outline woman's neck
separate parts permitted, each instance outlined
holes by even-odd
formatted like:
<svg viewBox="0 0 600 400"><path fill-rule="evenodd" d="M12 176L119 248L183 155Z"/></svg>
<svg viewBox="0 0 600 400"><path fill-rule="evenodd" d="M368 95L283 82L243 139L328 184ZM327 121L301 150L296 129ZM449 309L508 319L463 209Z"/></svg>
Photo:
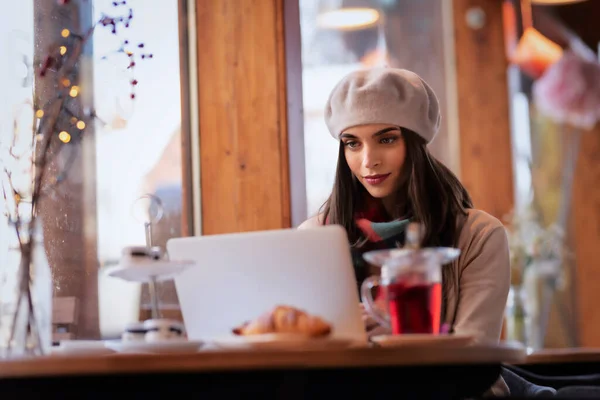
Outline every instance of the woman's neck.
<svg viewBox="0 0 600 400"><path fill-rule="evenodd" d="M379 200L383 206L386 212L390 217L392 219L397 219L404 216L406 213L406 202L404 199L400 199L397 194L394 194Z"/></svg>

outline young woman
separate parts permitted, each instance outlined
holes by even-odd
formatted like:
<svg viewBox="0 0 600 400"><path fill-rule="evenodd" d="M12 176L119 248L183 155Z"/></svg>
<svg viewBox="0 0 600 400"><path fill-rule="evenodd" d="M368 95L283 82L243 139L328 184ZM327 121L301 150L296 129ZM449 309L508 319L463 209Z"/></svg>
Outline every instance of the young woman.
<svg viewBox="0 0 600 400"><path fill-rule="evenodd" d="M375 249L395 247L404 242L404 229L409 221L419 221L425 228L422 246L446 246L460 248L461 256L443 273L444 320L454 332L473 334L484 340L499 341L510 280L509 253L505 229L497 219L482 211L474 209L469 194L454 174L430 154L427 147L437 133L441 119L438 100L429 85L417 75L409 71L390 68L378 68L353 72L341 80L333 90L326 106L325 119L331 135L340 142L336 176L332 193L319 214L303 223L301 229L328 224L339 224L346 229L353 251L359 285L365 277L373 273L361 258L363 252Z"/></svg>
<svg viewBox="0 0 600 400"><path fill-rule="evenodd" d="M497 219L475 208L465 188L451 171L429 153L427 146L437 134L441 119L437 97L426 81L410 71L390 68L376 68L353 72L341 80L332 91L325 108L325 120L331 135L340 142L336 176L332 192L319 214L301 224L300 229L316 227L327 224L339 224L346 229L354 256L354 262L359 285L365 277L374 273L362 259L362 253L370 250L395 247L404 242L404 229L409 221L418 221L424 226L423 247L438 246L458 247L461 251L459 259L443 269L443 321L456 333L469 333L482 340L499 341L510 281L509 252L505 229ZM499 381L500 393L505 386Z"/></svg>

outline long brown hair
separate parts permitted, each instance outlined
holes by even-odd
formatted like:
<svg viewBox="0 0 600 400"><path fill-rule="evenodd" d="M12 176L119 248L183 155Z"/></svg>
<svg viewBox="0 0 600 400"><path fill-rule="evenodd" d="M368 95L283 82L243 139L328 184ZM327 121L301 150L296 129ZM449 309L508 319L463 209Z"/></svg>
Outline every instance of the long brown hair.
<svg viewBox="0 0 600 400"><path fill-rule="evenodd" d="M457 247L459 231L457 224L461 216L465 216L468 209L474 206L467 191L456 176L430 153L425 142L419 135L405 128L401 129L406 148L406 158L402 173L405 178L399 189L398 197L400 200L398 214L393 216L395 218L401 215L423 224L425 229L422 243L423 247L438 246ZM322 220L330 224L339 224L345 228L351 245L359 248L367 241L355 222L355 214L365 208L365 200L370 196L362 184L355 179L347 163L342 142L340 141L337 169L332 193L322 208ZM443 281L446 295L453 281L450 271L444 267Z"/></svg>

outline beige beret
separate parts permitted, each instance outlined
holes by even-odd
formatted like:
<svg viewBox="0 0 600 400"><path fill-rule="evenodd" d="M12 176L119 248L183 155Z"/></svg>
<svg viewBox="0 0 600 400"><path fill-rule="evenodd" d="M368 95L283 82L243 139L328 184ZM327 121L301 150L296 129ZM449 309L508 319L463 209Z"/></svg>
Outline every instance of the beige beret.
<svg viewBox="0 0 600 400"><path fill-rule="evenodd" d="M351 127L368 124L389 124L409 129L420 135L428 143L432 141L439 130L441 119L439 104L437 97L429 85L416 74L408 70L383 67L359 70L347 75L335 86L330 95L325 108L325 121L332 136L337 140L342 132Z"/></svg>

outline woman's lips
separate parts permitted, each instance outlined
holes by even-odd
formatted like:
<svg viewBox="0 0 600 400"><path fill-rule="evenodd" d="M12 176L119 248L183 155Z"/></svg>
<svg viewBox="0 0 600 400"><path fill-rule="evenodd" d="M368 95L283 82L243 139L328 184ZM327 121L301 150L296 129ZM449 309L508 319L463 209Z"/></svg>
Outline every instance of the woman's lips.
<svg viewBox="0 0 600 400"><path fill-rule="evenodd" d="M375 175L365 176L364 179L368 184L373 185L378 185L384 182L390 175L390 173L386 174L380 175Z"/></svg>

